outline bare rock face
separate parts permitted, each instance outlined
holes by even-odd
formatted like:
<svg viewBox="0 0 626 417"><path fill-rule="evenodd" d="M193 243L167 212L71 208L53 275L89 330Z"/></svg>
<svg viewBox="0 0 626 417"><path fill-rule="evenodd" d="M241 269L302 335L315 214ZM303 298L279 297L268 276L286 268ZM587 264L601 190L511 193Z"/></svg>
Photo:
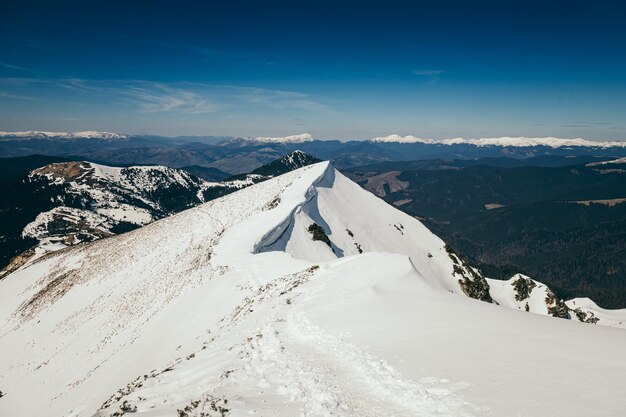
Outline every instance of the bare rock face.
<svg viewBox="0 0 626 417"><path fill-rule="evenodd" d="M577 308L569 311L575 312L574 313L577 319L581 322L587 323L594 324L598 323L600 319L597 316L596 318L594 313L590 311L585 312L581 308Z"/></svg>
<svg viewBox="0 0 626 417"><path fill-rule="evenodd" d="M458 279L459 286L468 297L487 302L492 304L493 300L489 291L490 287L486 279L478 269L472 267L458 256L448 244L445 248L454 265L453 275L462 277Z"/></svg>
<svg viewBox="0 0 626 417"><path fill-rule="evenodd" d="M548 289L546 299L546 304L548 309L548 313L554 317L561 318L570 319L570 310L562 299L558 298L552 291Z"/></svg>
<svg viewBox="0 0 626 417"><path fill-rule="evenodd" d="M536 285L534 281L530 278L524 278L520 276L513 284L515 291L515 301L523 301L529 297L533 289Z"/></svg>
<svg viewBox="0 0 626 417"><path fill-rule="evenodd" d="M82 177L93 170L91 166L88 162L84 162L71 162L53 163L32 171L32 175L50 176L55 179L60 179L66 181L74 181Z"/></svg>

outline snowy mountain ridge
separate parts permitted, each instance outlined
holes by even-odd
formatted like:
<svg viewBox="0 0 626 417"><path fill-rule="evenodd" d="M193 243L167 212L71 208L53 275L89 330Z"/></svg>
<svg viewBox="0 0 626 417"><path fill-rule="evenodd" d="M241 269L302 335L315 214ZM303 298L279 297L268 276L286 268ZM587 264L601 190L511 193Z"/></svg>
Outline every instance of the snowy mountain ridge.
<svg viewBox="0 0 626 417"><path fill-rule="evenodd" d="M285 144L300 143L314 141L313 136L307 133L293 135L281 137L238 137L233 139L233 141L256 142L262 143Z"/></svg>
<svg viewBox="0 0 626 417"><path fill-rule="evenodd" d="M488 281L463 261L416 219L404 214L353 183L324 161L268 180L124 234L52 254L27 265L0 281L0 391L0 413L10 415L118 416L135 413L147 416L241 416L250 414L280 416L373 416L390 415L491 416L512 415L585 417L589 415L618 416L626 404L620 390L626 366L620 359L626 346L626 331L521 312L465 296L502 302L517 292L490 294ZM519 285L518 298L542 294Z"/></svg>
<svg viewBox="0 0 626 417"><path fill-rule="evenodd" d="M302 151L294 151L245 175L236 176L221 182L208 182L190 174L186 171L162 166L133 166L121 168L86 162L67 162L51 164L34 170L13 188L14 192L21 197L8 201L7 218L26 221L18 232L5 231L5 248L17 239L12 233L21 233L22 238L37 243L33 246L18 242L22 249L9 257L0 266L0 278L30 259L70 246L110 236L145 225L153 221L290 171L320 161Z"/></svg>
<svg viewBox="0 0 626 417"><path fill-rule="evenodd" d="M95 131L60 132L35 131L19 131L15 132L0 132L0 138L14 138L37 139L78 139L82 138L110 140L117 140L128 139L127 135L120 134L116 133Z"/></svg>
<svg viewBox="0 0 626 417"><path fill-rule="evenodd" d="M28 252L32 255L41 256L48 252L76 244L110 236L124 230L144 225L185 208L204 202L203 192L213 185L184 171L161 166L153 166L111 167L89 162L67 162L52 164L33 170L25 180L40 193L45 193L48 197L50 208L41 212L24 229L21 235L39 240L36 247Z"/></svg>
<svg viewBox="0 0 626 417"><path fill-rule="evenodd" d="M377 137L369 140L375 143L419 143L431 145L460 145L465 144L480 147L492 146L511 147L527 147L544 146L553 148L570 147L595 147L599 148L622 147L626 147L626 141L595 141L579 138L570 139L550 137L531 138L527 137L507 137L485 138L455 138L438 140L432 139L425 139L409 135L407 136L394 134L384 137Z"/></svg>

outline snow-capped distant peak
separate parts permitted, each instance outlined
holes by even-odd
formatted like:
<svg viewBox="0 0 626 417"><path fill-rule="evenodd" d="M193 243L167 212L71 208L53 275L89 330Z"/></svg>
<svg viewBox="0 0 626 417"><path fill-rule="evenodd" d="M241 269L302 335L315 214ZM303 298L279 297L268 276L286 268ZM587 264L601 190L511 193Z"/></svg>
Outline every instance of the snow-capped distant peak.
<svg viewBox="0 0 626 417"><path fill-rule="evenodd" d="M432 139L425 139L410 135L406 136L401 136L397 134L393 134L385 137L378 137L371 139L372 142L381 143L420 143L433 144L437 142Z"/></svg>
<svg viewBox="0 0 626 417"><path fill-rule="evenodd" d="M444 140L450 144L459 143L465 143L480 146L499 146L522 147L545 146L554 148L565 147L626 147L626 142L605 142L595 141L579 138L567 139L569 138L544 137L540 138L518 137L501 137L497 138L461 139L457 142L452 140Z"/></svg>
<svg viewBox="0 0 626 417"><path fill-rule="evenodd" d="M242 140L254 142L271 143L300 143L314 141L313 136L307 133L301 134L282 137L247 137L237 138L238 140Z"/></svg>
<svg viewBox="0 0 626 417"><path fill-rule="evenodd" d="M544 146L553 148L568 147L598 147L602 148L617 147L626 147L626 141L596 141L579 138L567 139L569 138L543 137L539 138L521 137L470 138L469 139L461 138L454 138L437 140L433 139L424 139L409 135L405 137L395 134L384 137L377 137L369 140L372 142L379 143L416 143L446 145L458 145L465 144L480 147L492 146L511 147L525 147Z"/></svg>
<svg viewBox="0 0 626 417"><path fill-rule="evenodd" d="M27 131L19 131L17 132L0 132L0 138L13 138L36 139L78 139L82 138L111 140L124 139L129 137L126 135L110 132L90 131L68 132Z"/></svg>

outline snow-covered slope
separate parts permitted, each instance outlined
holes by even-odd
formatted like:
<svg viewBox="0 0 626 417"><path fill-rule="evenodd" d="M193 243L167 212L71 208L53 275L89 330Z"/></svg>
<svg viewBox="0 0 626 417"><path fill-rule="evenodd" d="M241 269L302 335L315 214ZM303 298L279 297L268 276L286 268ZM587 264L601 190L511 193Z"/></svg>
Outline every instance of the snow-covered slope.
<svg viewBox="0 0 626 417"><path fill-rule="evenodd" d="M144 416L244 416L385 416L620 416L626 404L622 392L626 331L545 317L474 300L461 294L480 294L486 280L475 270L465 264L419 222L377 199L323 162L288 173L127 233L47 256L0 281L0 391L0 415L39 416L116 416L133 413Z"/></svg>
<svg viewBox="0 0 626 417"><path fill-rule="evenodd" d="M581 321L586 322L603 324L607 326L626 328L626 309L612 310L601 308L593 301L588 298L576 298L566 301L567 306L571 309L573 315L577 317Z"/></svg>
<svg viewBox="0 0 626 417"><path fill-rule="evenodd" d="M300 151L294 151L245 175L236 176L218 183L205 181L185 171L161 166L136 166L120 168L85 162L69 162L52 164L34 170L21 182L16 182L13 188L16 195L7 197L4 212L0 209L0 222L8 219L19 224L4 233L4 242L0 240L0 254L4 260L0 265L0 279L7 274L35 257L73 245L106 237L133 229L169 215L238 190L320 160ZM17 242L18 249L8 254L7 246L11 251L13 242Z"/></svg>
<svg viewBox="0 0 626 417"><path fill-rule="evenodd" d="M17 132L0 132L0 138L13 138L36 139L80 139L84 138L89 139L98 139L111 140L128 139L127 135L108 132L90 131L68 132L57 132L35 131L19 131Z"/></svg>
<svg viewBox="0 0 626 417"><path fill-rule="evenodd" d="M138 166L122 168L106 166L88 162L68 162L51 164L35 170L30 173L27 180L36 185L40 193L47 193L54 206L49 210L42 212L24 228L23 235L39 240L39 252L46 252L61 247L112 235L121 224L127 224L125 228L144 225L170 214L198 204L204 201L203 191L213 185L183 171L161 166Z"/></svg>
<svg viewBox="0 0 626 417"><path fill-rule="evenodd" d="M508 147L528 147L543 146L552 148L571 147L592 147L599 148L626 147L626 141L595 141L579 138L570 139L550 137L533 138L525 137L508 137L486 138L457 138L437 140L431 139L424 139L409 135L405 137L395 134L384 137L379 137L371 139L372 142L385 143L414 143L446 145L471 145L479 147L491 146Z"/></svg>
<svg viewBox="0 0 626 417"><path fill-rule="evenodd" d="M414 218L398 210L392 209L387 203L368 192L356 192L357 185L331 167L315 184L314 188L307 192L304 202L292 208L290 213L279 226L272 229L255 245L255 252L283 251L298 259L303 259L314 262L330 260L340 257L354 255L365 252L390 252L408 256L418 272L432 285L452 292L463 293L458 283L459 279L473 280L472 276L456 257L447 252L445 243ZM308 229L311 224L316 224L325 230L329 242L311 239L312 234Z"/></svg>

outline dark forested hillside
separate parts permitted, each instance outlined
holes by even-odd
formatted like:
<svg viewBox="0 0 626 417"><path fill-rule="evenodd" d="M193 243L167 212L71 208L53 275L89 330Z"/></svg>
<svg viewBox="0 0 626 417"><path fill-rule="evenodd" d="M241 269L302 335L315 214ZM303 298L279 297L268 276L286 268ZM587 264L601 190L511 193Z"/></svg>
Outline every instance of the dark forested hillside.
<svg viewBox="0 0 626 417"><path fill-rule="evenodd" d="M562 166L507 166L508 162L495 158L468 166L467 161L453 161L445 164L422 161L393 165L389 163L348 170L348 174L366 188L406 212L419 218L463 255L482 268L486 275L498 278L509 278L514 272L523 272L557 289L562 297L588 296L603 306L611 308L626 307L626 164L581 164Z"/></svg>

